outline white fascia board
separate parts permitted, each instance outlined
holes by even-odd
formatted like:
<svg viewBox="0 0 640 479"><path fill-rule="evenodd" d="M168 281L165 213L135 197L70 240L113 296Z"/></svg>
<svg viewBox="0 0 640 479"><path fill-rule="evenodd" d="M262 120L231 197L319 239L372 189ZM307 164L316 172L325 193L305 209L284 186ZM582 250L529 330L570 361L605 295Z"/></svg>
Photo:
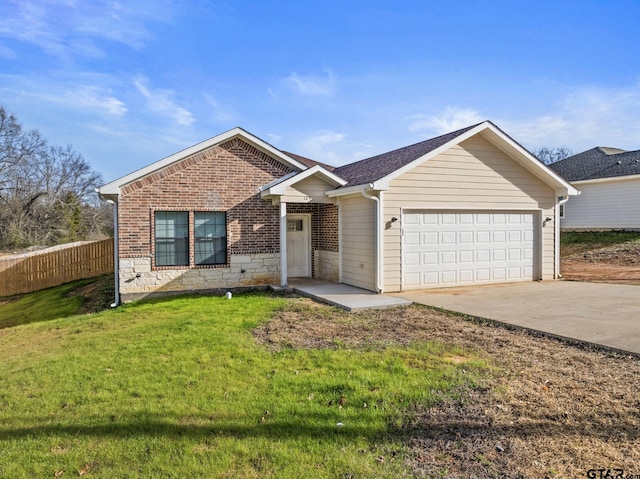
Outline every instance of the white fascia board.
<svg viewBox="0 0 640 479"><path fill-rule="evenodd" d="M329 197L336 197L348 195L353 194L360 194L363 190L368 190L372 189L372 184L364 184L362 185L358 185L327 191L325 194Z"/></svg>
<svg viewBox="0 0 640 479"><path fill-rule="evenodd" d="M268 195L282 195L286 194L286 189L307 178L315 175L320 176L322 180L326 182L334 188L345 185L346 181L319 165L316 165L282 181L277 182L276 184L262 191L263 196Z"/></svg>
<svg viewBox="0 0 640 479"><path fill-rule="evenodd" d="M282 182L287 180L299 173L296 172L292 172L280 178L278 178L274 180L269 183L262 186L258 188L258 191L264 193L266 191Z"/></svg>
<svg viewBox="0 0 640 479"><path fill-rule="evenodd" d="M594 184L599 183L603 183L616 182L628 180L640 180L640 175L628 175L626 176L620 176L594 179L573 181L571 183L575 185Z"/></svg>
<svg viewBox="0 0 640 479"><path fill-rule="evenodd" d="M277 159L286 165L298 170L306 170L308 167L297 161L271 145L241 128L237 127L228 131L192 146L144 167L104 185L99 188L99 193L101 196L112 195L118 195L121 187L157 171L201 151L234 138L239 137L260 150Z"/></svg>

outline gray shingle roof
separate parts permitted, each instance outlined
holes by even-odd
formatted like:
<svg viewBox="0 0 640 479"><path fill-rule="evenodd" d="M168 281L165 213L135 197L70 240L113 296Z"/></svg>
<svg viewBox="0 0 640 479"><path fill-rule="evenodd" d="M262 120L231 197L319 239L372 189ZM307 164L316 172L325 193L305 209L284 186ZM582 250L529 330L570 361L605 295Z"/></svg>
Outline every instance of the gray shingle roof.
<svg viewBox="0 0 640 479"><path fill-rule="evenodd" d="M474 125L449 133L418 143L375 156L353 163L336 168L333 173L349 182L346 186L362 185L372 183L384 177L452 140L478 125Z"/></svg>
<svg viewBox="0 0 640 479"><path fill-rule="evenodd" d="M309 167L313 167L314 166L319 165L326 169L326 170L331 171L335 170L334 166L324 163L293 153L287 151L281 150L284 153L301 163Z"/></svg>
<svg viewBox="0 0 640 479"><path fill-rule="evenodd" d="M640 150L632 151L626 151L614 148L598 147L594 148L549 165L554 171L569 181L576 181L616 177L634 175L640 175Z"/></svg>

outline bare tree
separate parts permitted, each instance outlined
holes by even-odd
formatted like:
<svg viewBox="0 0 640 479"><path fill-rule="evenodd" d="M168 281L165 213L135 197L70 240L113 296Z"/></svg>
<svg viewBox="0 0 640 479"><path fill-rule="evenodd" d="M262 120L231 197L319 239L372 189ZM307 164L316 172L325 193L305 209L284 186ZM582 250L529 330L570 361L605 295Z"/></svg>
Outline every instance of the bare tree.
<svg viewBox="0 0 640 479"><path fill-rule="evenodd" d="M0 106L0 249L11 249L34 245L48 245L100 236L99 232L109 233L111 221L97 199L94 188L102 182L100 175L92 169L79 153L70 146L64 147L50 146L37 130L25 131L15 117Z"/></svg>
<svg viewBox="0 0 640 479"><path fill-rule="evenodd" d="M549 165L573 155L574 153L570 148L565 146L555 147L550 147L542 146L531 151L540 161L546 165Z"/></svg>

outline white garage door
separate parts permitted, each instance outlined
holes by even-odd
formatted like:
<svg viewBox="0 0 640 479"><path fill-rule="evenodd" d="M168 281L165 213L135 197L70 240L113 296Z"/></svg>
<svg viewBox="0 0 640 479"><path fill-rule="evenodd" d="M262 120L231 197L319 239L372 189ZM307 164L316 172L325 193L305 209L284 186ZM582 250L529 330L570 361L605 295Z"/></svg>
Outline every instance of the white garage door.
<svg viewBox="0 0 640 479"><path fill-rule="evenodd" d="M534 214L523 212L485 212L417 211L403 214L403 259L402 272L404 289L534 280Z"/></svg>

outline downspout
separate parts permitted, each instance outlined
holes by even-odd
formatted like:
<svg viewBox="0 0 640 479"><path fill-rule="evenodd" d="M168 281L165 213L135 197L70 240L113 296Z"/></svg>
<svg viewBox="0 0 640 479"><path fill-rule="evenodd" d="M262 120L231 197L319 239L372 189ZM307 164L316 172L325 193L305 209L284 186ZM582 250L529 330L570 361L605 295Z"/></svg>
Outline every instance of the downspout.
<svg viewBox="0 0 640 479"><path fill-rule="evenodd" d="M555 249L554 253L555 257L555 265L554 274L556 279L561 278L560 267L560 206L564 204L569 200L569 195L563 196L561 200L557 202L555 209Z"/></svg>
<svg viewBox="0 0 640 479"><path fill-rule="evenodd" d="M376 205L376 218L375 222L376 234L376 267L375 271L376 277L376 289L377 293L382 293L381 278L381 273L382 261L381 256L383 251L382 244L382 234L381 229L382 219L381 217L382 213L380 205L380 199L375 196L366 194L365 187L362 187L361 193L364 198L375 201ZM372 183L368 187L373 188Z"/></svg>
<svg viewBox="0 0 640 479"><path fill-rule="evenodd" d="M107 200L107 203L113 204L114 228L114 280L115 294L114 301L109 307L114 308L120 304L119 283L119 247L118 224L118 203L112 200Z"/></svg>

